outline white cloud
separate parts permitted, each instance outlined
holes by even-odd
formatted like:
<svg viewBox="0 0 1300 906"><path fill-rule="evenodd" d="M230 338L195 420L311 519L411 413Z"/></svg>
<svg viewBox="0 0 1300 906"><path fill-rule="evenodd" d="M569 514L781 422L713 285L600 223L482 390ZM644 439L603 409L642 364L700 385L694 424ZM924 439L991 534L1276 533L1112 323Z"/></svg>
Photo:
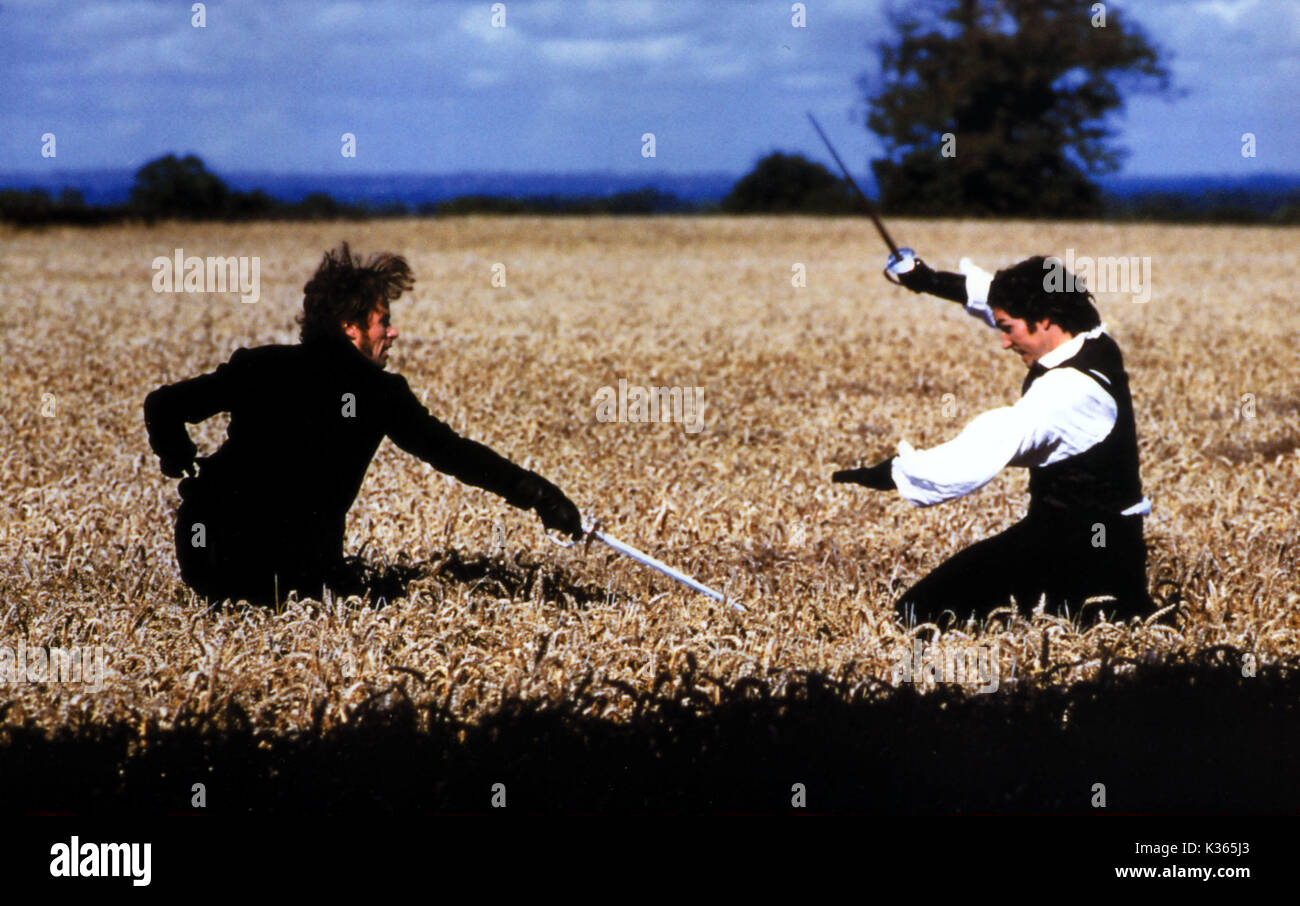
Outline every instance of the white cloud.
<svg viewBox="0 0 1300 906"><path fill-rule="evenodd" d="M748 61L737 58L702 64L701 75L705 81L721 81L738 78L747 74L752 70Z"/></svg>
<svg viewBox="0 0 1300 906"><path fill-rule="evenodd" d="M582 19L603 19L613 24L640 27L651 25L660 21L666 4L652 0L619 0L613 3L608 0L588 0Z"/></svg>
<svg viewBox="0 0 1300 906"><path fill-rule="evenodd" d="M1242 17L1256 12L1258 5L1258 0L1203 0L1194 4L1193 9L1196 13L1203 15L1211 15L1217 17L1229 25L1235 26Z"/></svg>
<svg viewBox="0 0 1300 906"><path fill-rule="evenodd" d="M634 39L575 39L567 38L543 40L539 44L539 52L544 59L555 64L587 69L608 69L631 63L663 64L681 57L689 47L690 41L684 36L677 35Z"/></svg>
<svg viewBox="0 0 1300 906"><path fill-rule="evenodd" d="M177 5L172 12L147 2L127 2L108 4L79 4L71 16L54 18L56 28L76 34L95 33L102 34L135 31L145 28L156 31L160 26L175 25L190 27L191 15L188 4L183 7ZM35 4L38 9L43 4Z"/></svg>
<svg viewBox="0 0 1300 906"><path fill-rule="evenodd" d="M312 22L319 31L329 31L360 24L366 21L366 8L363 4L354 2L332 3L317 12Z"/></svg>
<svg viewBox="0 0 1300 906"><path fill-rule="evenodd" d="M197 75L208 71L210 65L191 51L184 39L170 36L163 37L151 36L128 39L99 49L80 65L73 61L73 68L82 76L127 75L144 75L151 79L179 75Z"/></svg>

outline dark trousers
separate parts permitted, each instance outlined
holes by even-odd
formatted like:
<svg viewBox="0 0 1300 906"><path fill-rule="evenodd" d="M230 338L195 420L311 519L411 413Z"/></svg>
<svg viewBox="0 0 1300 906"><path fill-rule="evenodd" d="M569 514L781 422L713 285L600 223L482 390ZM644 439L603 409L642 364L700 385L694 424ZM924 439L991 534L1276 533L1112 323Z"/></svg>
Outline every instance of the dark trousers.
<svg viewBox="0 0 1300 906"><path fill-rule="evenodd" d="M341 557L326 557L316 550L304 549L294 541L302 533L260 524L255 519L239 518L237 509L191 499L183 500L178 511L175 529L176 554L182 578L186 584L210 602L245 600L255 604L272 604L285 599L290 590L297 590L301 596L320 597L325 586L343 594L353 593L354 580L348 574Z"/></svg>
<svg viewBox="0 0 1300 906"><path fill-rule="evenodd" d="M1146 555L1141 516L1068 513L1040 508L1006 530L957 553L905 592L895 605L905 620L914 614L916 622L942 622L949 610L959 623L972 614L982 620L992 609L1014 602L1022 614L1028 614L1045 594L1047 611L1060 614L1068 610L1072 618L1083 612L1085 623L1096 619L1101 611L1121 619L1150 613L1155 609L1146 589ZM1112 595L1115 600L1090 603L1084 608L1086 598Z"/></svg>

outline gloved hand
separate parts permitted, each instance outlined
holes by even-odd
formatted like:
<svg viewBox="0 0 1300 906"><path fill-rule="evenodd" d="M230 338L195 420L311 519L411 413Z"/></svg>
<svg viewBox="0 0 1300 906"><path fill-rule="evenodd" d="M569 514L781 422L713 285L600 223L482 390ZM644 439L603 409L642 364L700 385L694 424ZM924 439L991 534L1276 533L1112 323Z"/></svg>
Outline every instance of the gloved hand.
<svg viewBox="0 0 1300 906"><path fill-rule="evenodd" d="M552 485L535 507L546 528L564 533L576 540L581 540L584 534L580 514L575 504L557 488Z"/></svg>
<svg viewBox="0 0 1300 906"><path fill-rule="evenodd" d="M892 477L892 468L893 458L888 458L870 467L836 471L832 477L832 482L843 483L857 483L874 489L886 491L895 489L896 485Z"/></svg>
<svg viewBox="0 0 1300 906"><path fill-rule="evenodd" d="M891 252L887 260L885 273L901 280L902 275L909 273L919 261L914 251L910 248L899 248L896 254Z"/></svg>
<svg viewBox="0 0 1300 906"><path fill-rule="evenodd" d="M194 460L197 449L192 442L188 444L188 449L180 449L160 454L160 468L165 476L173 478L180 478L186 475L193 476L197 474Z"/></svg>
<svg viewBox="0 0 1300 906"><path fill-rule="evenodd" d="M575 540L580 540L584 535L580 514L577 507L558 487L535 473L528 473L524 480L524 485L521 489L523 497L528 501L525 507L536 511L547 529L559 531L570 536Z"/></svg>
<svg viewBox="0 0 1300 906"><path fill-rule="evenodd" d="M885 271L891 275L902 285L915 293L924 293L964 304L967 300L965 275L955 273L935 271L918 258L911 249L900 249L900 258L890 254Z"/></svg>
<svg viewBox="0 0 1300 906"><path fill-rule="evenodd" d="M899 283L915 293L932 293L936 285L937 273L917 257L909 270L896 274Z"/></svg>

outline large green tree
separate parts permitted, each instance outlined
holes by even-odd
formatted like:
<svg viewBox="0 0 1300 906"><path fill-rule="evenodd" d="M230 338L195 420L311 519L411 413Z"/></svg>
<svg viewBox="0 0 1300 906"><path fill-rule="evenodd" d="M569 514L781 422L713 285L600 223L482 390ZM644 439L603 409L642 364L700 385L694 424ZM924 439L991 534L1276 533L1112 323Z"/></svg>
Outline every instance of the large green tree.
<svg viewBox="0 0 1300 906"><path fill-rule="evenodd" d="M1124 91L1171 92L1160 52L1136 22L1113 4L1068 0L917 0L888 14L897 38L879 43L881 73L863 75L858 83L866 101L866 126L884 140L885 156L871 163L885 208L900 213L1046 216L1096 214L1102 199L1093 178L1117 169L1124 152L1115 146L1109 116L1124 106Z"/></svg>
<svg viewBox="0 0 1300 906"><path fill-rule="evenodd" d="M147 217L170 217L199 220L219 217L225 213L231 197L230 190L220 178L208 171L201 160L193 154L178 159L173 153L146 163L137 172L131 194L131 206L134 211Z"/></svg>
<svg viewBox="0 0 1300 906"><path fill-rule="evenodd" d="M732 213L843 213L856 210L853 197L844 181L830 173L823 165L808 160L801 155L774 152L759 160L753 170L736 183L721 204L723 210Z"/></svg>

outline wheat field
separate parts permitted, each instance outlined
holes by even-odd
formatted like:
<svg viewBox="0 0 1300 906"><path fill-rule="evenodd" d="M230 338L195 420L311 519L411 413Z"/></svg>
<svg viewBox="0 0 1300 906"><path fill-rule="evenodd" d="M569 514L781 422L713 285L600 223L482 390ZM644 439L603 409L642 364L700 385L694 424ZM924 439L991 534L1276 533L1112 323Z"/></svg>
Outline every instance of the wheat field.
<svg viewBox="0 0 1300 906"><path fill-rule="evenodd" d="M695 669L728 685L755 678L777 691L811 673L877 689L912 644L911 630L894 619L893 597L957 550L1014 522L1028 503L1024 471L1008 470L971 497L919 511L893 495L829 483L832 470L877 461L905 439L919 448L950 438L978 412L1015 401L1024 368L992 332L951 305L887 285L880 244L863 220L805 218L483 218L339 224L186 225L0 232L0 273L4 288L0 413L0 646L103 646L101 687L28 681L0 687L0 725L53 731L114 723L156 733L200 720L219 727L236 711L265 733L319 732L347 724L358 708L397 699L443 707L470 726L509 700L561 702L581 689L595 716L623 720L639 692L669 687ZM1087 681L1108 658L1122 669L1224 646L1265 666L1300 655L1300 574L1294 551L1300 481L1300 316L1292 289L1300 229L901 220L890 228L936 267L953 270L963 254L992 271L1033 254L1150 257L1151 300L1100 293L1102 317L1124 351L1134 390L1144 485L1155 506L1146 524L1152 593L1175 609L1171 623L1077 625L1043 613L952 629L945 642L994 646L1003 659L1002 687ZM203 607L180 582L171 540L178 495L147 446L141 401L152 388L214 369L238 347L294 341L302 288L325 250L346 239L360 252L388 250L409 258L417 287L392 307L400 337L388 362L450 426L551 479L608 532L723 590L747 611L727 609L597 545L562 548L548 541L537 518L441 474L384 442L348 519L347 552L403 578L394 596L383 601L291 599L280 608ZM150 262L183 247L186 255L259 256L261 300L244 305L235 294L156 294ZM705 426L598 422L592 399L621 379L632 385L700 387ZM203 456L223 439L223 416L190 429Z"/></svg>

